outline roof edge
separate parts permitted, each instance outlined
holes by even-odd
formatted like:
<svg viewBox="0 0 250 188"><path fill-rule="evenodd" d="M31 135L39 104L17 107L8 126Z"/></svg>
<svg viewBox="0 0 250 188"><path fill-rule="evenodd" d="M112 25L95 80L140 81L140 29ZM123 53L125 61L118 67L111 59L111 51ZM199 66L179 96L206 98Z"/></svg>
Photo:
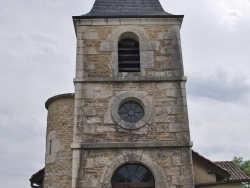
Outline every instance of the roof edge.
<svg viewBox="0 0 250 188"><path fill-rule="evenodd" d="M81 16L72 16L74 20L75 19L92 19L99 18L97 19L104 18L184 18L184 15L133 15L121 16L117 15L109 16L89 16L83 15Z"/></svg>
<svg viewBox="0 0 250 188"><path fill-rule="evenodd" d="M203 161L203 164L207 167L208 167L212 170L219 175L224 178L229 179L231 175L230 174L230 173L214 163L208 159L196 152L192 150L192 155L193 159L196 159L198 161Z"/></svg>
<svg viewBox="0 0 250 188"><path fill-rule="evenodd" d="M48 99L45 103L45 107L48 111L48 105L49 107L50 103L56 100L66 98L74 98L74 95L76 94L72 93L64 93L66 94L62 94L54 96Z"/></svg>

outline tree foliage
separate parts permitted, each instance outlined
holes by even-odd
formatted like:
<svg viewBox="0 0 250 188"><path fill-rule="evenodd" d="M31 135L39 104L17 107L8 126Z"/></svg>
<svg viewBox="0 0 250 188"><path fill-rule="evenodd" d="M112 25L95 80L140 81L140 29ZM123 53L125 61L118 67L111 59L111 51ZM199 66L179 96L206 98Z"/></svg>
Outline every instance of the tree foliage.
<svg viewBox="0 0 250 188"><path fill-rule="evenodd" d="M239 165L239 167L246 175L250 177L250 160L248 160L244 161L242 157L234 157L233 161L238 167Z"/></svg>
<svg viewBox="0 0 250 188"><path fill-rule="evenodd" d="M233 161L246 175L250 177L250 160L244 161L245 160L241 157L234 157ZM242 188L250 188L250 182L242 182Z"/></svg>

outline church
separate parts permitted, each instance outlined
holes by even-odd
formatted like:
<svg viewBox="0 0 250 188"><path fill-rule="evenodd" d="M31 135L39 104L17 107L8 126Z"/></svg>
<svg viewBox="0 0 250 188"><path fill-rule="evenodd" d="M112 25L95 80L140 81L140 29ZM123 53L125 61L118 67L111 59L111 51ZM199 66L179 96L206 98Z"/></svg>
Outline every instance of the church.
<svg viewBox="0 0 250 188"><path fill-rule="evenodd" d="M57 95L48 99L45 105L48 111L47 123L45 168L34 174L30 179L31 187L58 188L163 188L225 187L240 188L242 182L249 182L249 178L231 162L212 162L196 152L191 150L193 144L190 138L185 84L187 79L184 74L181 45L180 30L184 16L171 14L165 11L158 0L96 0L91 11L87 14L79 16L72 16L77 39L76 70L74 81L75 93Z"/></svg>

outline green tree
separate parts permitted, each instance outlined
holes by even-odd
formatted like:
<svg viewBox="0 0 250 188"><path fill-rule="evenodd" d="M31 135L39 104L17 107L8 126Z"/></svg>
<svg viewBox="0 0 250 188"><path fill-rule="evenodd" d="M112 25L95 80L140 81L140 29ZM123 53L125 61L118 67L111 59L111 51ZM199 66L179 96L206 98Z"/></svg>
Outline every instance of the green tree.
<svg viewBox="0 0 250 188"><path fill-rule="evenodd" d="M242 157L234 157L233 161L238 167L239 165L239 167L246 175L250 177L250 160L244 161Z"/></svg>
<svg viewBox="0 0 250 188"><path fill-rule="evenodd" d="M238 167L239 165L239 167L246 175L250 177L250 160L244 161L242 157L234 157L233 161ZM248 182L244 182L243 184L242 182L242 187L245 188L250 188L250 183Z"/></svg>

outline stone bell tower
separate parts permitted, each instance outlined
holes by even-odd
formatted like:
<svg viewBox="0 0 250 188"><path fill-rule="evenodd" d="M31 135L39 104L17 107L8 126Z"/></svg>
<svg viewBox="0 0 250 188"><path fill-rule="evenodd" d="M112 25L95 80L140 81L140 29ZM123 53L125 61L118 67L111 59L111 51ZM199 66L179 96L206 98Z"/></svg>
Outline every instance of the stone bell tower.
<svg viewBox="0 0 250 188"><path fill-rule="evenodd" d="M72 175L72 188L114 188L135 187L168 188L194 188L191 152L192 143L190 139L185 86L186 79L184 75L181 50L180 32L183 16L170 14L164 11L158 0L96 0L92 9L88 14L73 17L77 38L76 74L74 81L75 87L74 122L73 141L71 148L73 152Z"/></svg>

